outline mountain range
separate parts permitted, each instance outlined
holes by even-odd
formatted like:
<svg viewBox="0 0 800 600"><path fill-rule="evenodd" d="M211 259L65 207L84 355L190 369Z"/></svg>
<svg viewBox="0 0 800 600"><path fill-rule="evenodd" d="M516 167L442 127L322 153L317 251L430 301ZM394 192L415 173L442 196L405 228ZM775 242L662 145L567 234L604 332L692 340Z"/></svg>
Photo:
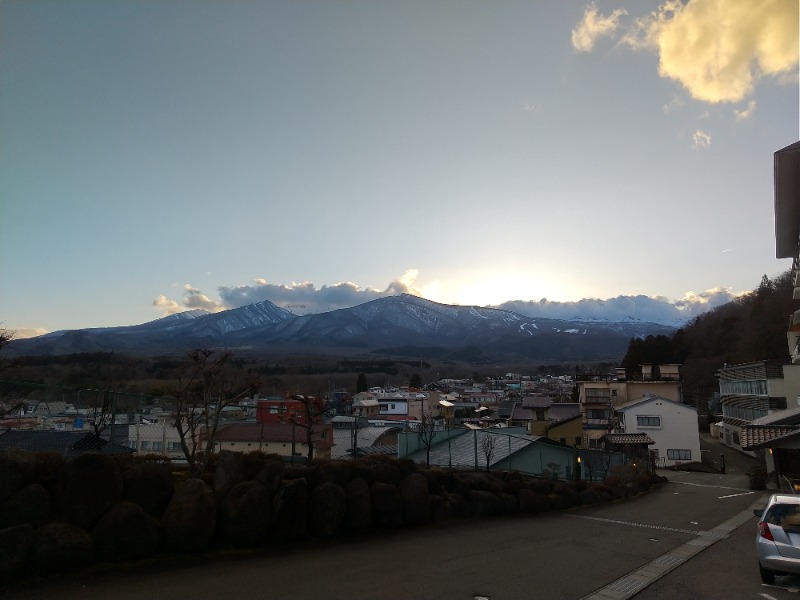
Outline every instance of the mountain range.
<svg viewBox="0 0 800 600"><path fill-rule="evenodd" d="M513 311L492 308L443 304L406 294L377 299L349 308L299 316L266 301L220 312L190 311L172 315L140 325L60 331L33 338L12 341L5 350L10 355L28 355L115 352L144 355L162 355L182 353L194 348L224 348L237 354L264 355L303 353L342 355L365 354L433 359L483 361L516 360L566 361L619 360L625 353L630 339L674 332L674 327L631 320L620 322L575 319L563 320L525 316Z"/></svg>

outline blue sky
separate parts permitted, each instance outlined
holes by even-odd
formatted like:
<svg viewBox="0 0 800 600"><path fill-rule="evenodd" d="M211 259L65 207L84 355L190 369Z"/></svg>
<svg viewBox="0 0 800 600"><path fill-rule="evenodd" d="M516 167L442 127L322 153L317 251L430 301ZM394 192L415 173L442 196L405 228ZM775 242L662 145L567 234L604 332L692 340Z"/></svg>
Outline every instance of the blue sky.
<svg viewBox="0 0 800 600"><path fill-rule="evenodd" d="M0 322L22 335L67 328L137 324L186 308L222 309L268 298L299 313L337 308L403 290L446 303L495 305L514 300L556 303L635 296L696 308L725 300L790 267L774 258L773 152L798 140L798 3L794 0L691 0L687 2L471 1L388 2L374 1L79 1L4 0L0 5Z"/></svg>

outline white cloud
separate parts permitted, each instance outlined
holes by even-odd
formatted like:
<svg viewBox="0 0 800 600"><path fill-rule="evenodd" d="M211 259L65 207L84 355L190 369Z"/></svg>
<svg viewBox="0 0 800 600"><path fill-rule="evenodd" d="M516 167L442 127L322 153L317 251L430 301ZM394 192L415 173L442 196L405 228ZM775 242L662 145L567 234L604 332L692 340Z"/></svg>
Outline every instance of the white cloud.
<svg viewBox="0 0 800 600"><path fill-rule="evenodd" d="M662 109L665 114L671 113L675 110L679 109L681 107L685 104L683 100L677 96L674 96L667 104L663 105Z"/></svg>
<svg viewBox="0 0 800 600"><path fill-rule="evenodd" d="M623 36L620 43L635 49L653 49L659 53L659 75L679 82L693 98L710 103L738 102L750 95L760 80L770 76L780 83L788 77L796 81L798 60L798 2L794 0L691 0L685 1L669 0L648 16L637 20Z"/></svg>
<svg viewBox="0 0 800 600"><path fill-rule="evenodd" d="M184 296L182 302L177 302L163 295L159 295L152 303L153 306L162 312L164 316L194 309L199 309L211 312L219 312L227 308L223 305L211 299L200 291L187 283L184 287Z"/></svg>
<svg viewBox="0 0 800 600"><path fill-rule="evenodd" d="M216 311L243 306L267 300L296 314L311 314L352 307L383 297L406 293L442 302L443 284L437 280L427 283L421 290L417 288L418 270L410 269L388 284L385 289L363 288L351 281L317 287L311 282L284 284L273 284L259 278L254 285L218 288L221 302L215 302L198 290L186 284L182 302L177 302L161 295L152 304L168 314L195 308ZM731 301L742 294L734 294L729 288L714 288L700 293L688 292L680 300L673 302L664 297L634 296L620 296L606 300L584 299L576 302L534 301L511 301L495 306L532 317L565 319L578 318L591 318L619 321L631 319L677 326L706 311Z"/></svg>
<svg viewBox="0 0 800 600"><path fill-rule="evenodd" d="M39 336L48 333L48 330L41 328L21 328L19 329L14 329L13 331L14 339L25 339Z"/></svg>
<svg viewBox="0 0 800 600"><path fill-rule="evenodd" d="M344 282L316 287L314 283L308 281L300 283L282 284L273 284L262 278L255 279L256 286L248 285L230 287L222 287L218 289L222 304L228 309L266 300L297 314L316 313L350 307L383 297L405 293L420 296L422 291L415 287L419 272L415 269L409 269L403 275L392 281L382 290L369 287L363 288L353 282Z"/></svg>
<svg viewBox="0 0 800 600"><path fill-rule="evenodd" d="M163 312L164 316L185 311L187 309L173 300L168 298L164 295L160 295L151 303L154 307Z"/></svg>
<svg viewBox="0 0 800 600"><path fill-rule="evenodd" d="M620 9L615 10L608 16L604 17L600 15L595 3L593 1L585 10L582 20L572 31L571 36L573 48L580 52L588 52L592 50L597 40L603 37L612 37L619 26L619 21L622 16L627 15L627 11Z"/></svg>
<svg viewBox="0 0 800 600"><path fill-rule="evenodd" d="M734 293L728 288L714 288L701 293L687 292L682 299L672 302L661 296L651 297L643 295L629 296L620 296L606 300L596 299L585 299L575 302L555 302L544 299L537 301L516 301L503 303L497 307L514 311L527 316L543 318L570 319L577 318L606 320L612 322L631 320L660 323L665 325L678 326L707 311L722 305L742 295Z"/></svg>
<svg viewBox="0 0 800 600"><path fill-rule="evenodd" d="M740 110L734 109L735 120L738 121L745 120L749 118L754 114L756 107L756 100L750 100L745 108Z"/></svg>
<svg viewBox="0 0 800 600"><path fill-rule="evenodd" d="M692 137L692 147L695 149L703 149L707 148L711 146L711 136L710 134L699 129L698 129L693 132Z"/></svg>

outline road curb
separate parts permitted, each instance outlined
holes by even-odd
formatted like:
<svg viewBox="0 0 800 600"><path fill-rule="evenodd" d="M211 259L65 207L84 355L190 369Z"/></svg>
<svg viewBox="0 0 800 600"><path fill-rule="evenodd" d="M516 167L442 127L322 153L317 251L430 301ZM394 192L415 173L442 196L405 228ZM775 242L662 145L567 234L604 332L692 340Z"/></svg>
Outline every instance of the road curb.
<svg viewBox="0 0 800 600"><path fill-rule="evenodd" d="M764 506L768 494L762 494L751 506L710 530L700 532L693 538L607 585L581 598L581 600L625 600L631 598L651 584L680 566L707 548L730 535L730 533L754 517L753 510Z"/></svg>

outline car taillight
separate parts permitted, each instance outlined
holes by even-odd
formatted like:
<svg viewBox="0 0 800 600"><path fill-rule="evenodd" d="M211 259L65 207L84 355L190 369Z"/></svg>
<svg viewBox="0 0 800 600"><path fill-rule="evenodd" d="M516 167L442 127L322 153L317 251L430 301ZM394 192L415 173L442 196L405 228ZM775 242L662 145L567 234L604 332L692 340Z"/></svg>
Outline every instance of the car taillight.
<svg viewBox="0 0 800 600"><path fill-rule="evenodd" d="M759 532L760 536L770 541L774 541L774 539L770 529L768 523L763 521L759 523Z"/></svg>

